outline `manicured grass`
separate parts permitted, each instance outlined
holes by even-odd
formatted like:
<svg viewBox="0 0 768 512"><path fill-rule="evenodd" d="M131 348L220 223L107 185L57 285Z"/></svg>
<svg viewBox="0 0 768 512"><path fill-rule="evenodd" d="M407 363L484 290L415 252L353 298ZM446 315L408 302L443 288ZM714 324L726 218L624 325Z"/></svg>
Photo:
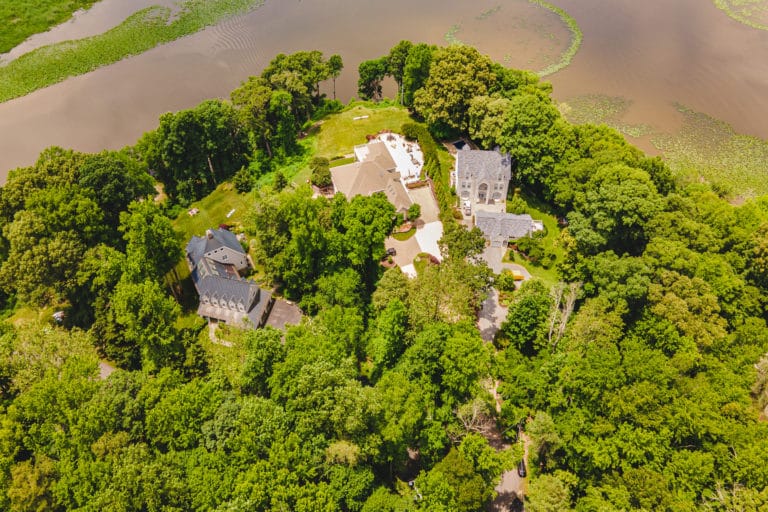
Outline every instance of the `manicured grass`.
<svg viewBox="0 0 768 512"><path fill-rule="evenodd" d="M96 36L74 41L67 41L37 49L24 55L0 68L0 102L27 94L37 89L51 85L72 76L83 74L102 66L110 64L129 56L139 54L156 46L195 32L235 14L243 12L263 4L263 0L184 0L177 14L172 16L170 8L155 6L136 12L115 28Z"/></svg>
<svg viewBox="0 0 768 512"><path fill-rule="evenodd" d="M354 102L341 113L333 115L324 121L320 127L318 138L317 156L325 157L331 159L341 156L343 157L353 152L354 146L366 143L366 135L372 135L384 130L399 132L403 124L411 121L407 108L387 103L375 104L367 102ZM354 120L363 116L369 116L363 119Z"/></svg>
<svg viewBox="0 0 768 512"><path fill-rule="evenodd" d="M349 164L349 163L353 163L356 160L355 157L348 157L344 158L338 158L330 161L330 168L336 167Z"/></svg>
<svg viewBox="0 0 768 512"><path fill-rule="evenodd" d="M504 262L511 263L515 263L524 266L529 272L533 278L539 279L549 288L553 287L560 279L554 265L549 269L545 269L539 265L535 265L518 254L511 250L510 249L503 259Z"/></svg>
<svg viewBox="0 0 768 512"><path fill-rule="evenodd" d="M414 236L416 232L416 228L415 227L405 232L392 234L392 237L396 240L401 241L405 241L409 239Z"/></svg>
<svg viewBox="0 0 768 512"><path fill-rule="evenodd" d="M670 166L681 180L697 182L702 178L712 184L717 191L735 199L743 199L768 194L768 142L755 137L737 134L729 124L699 112L695 112L679 104L678 109L684 117L684 124L680 132L674 135L658 135L652 139L655 146L663 151Z"/></svg>
<svg viewBox="0 0 768 512"><path fill-rule="evenodd" d="M527 204L527 209L526 213L530 214L533 219L542 221L546 231L546 235L543 241L544 247L556 254L554 262L548 270L539 264L535 264L527 260L520 255L511 250L507 252L503 261L521 264L530 272L532 276L540 279L548 286L554 286L560 279L556 267L559 262L563 260L564 256L564 251L560 244L560 236L561 230L558 224L557 217L550 213L546 205L540 204L529 198L522 196Z"/></svg>
<svg viewBox="0 0 768 512"><path fill-rule="evenodd" d="M187 209L198 208L200 212L193 216L188 215L187 210L183 211L174 222L174 227L184 235L185 240L194 235L202 236L208 228L215 229L221 224L239 225L253 203L253 194L241 194L236 191L231 183L224 183L205 198L190 205ZM235 212L227 219L227 214L234 208Z"/></svg>
<svg viewBox="0 0 768 512"><path fill-rule="evenodd" d="M0 53L5 53L24 41L31 35L47 31L52 27L70 19L75 11L88 8L98 0L6 0L0 3L0 24L3 28L0 32Z"/></svg>

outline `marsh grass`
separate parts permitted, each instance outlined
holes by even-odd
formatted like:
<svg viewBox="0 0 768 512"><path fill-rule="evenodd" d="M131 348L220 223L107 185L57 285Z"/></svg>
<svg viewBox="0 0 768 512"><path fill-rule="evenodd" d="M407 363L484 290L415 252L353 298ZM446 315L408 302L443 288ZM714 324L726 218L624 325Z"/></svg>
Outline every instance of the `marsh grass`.
<svg viewBox="0 0 768 512"><path fill-rule="evenodd" d="M559 106L564 117L570 122L576 124L605 124L628 136L639 138L651 134L651 142L662 154L680 182L708 182L719 192L733 199L747 199L754 196L768 194L768 142L755 137L738 134L727 123L680 105L676 107L683 117L683 128L676 134L662 133L647 125L632 125L622 122L621 118L631 105L631 101L625 98L595 94L573 98Z"/></svg>
<svg viewBox="0 0 768 512"><path fill-rule="evenodd" d="M110 30L96 36L73 41L67 41L40 48L21 56L0 68L0 102L28 94L33 91L118 61L126 57L139 54L160 44L169 42L202 29L231 16L262 5L264 0L185 0L180 9L173 17L169 8L154 6L139 11L128 17L124 22Z"/></svg>
<svg viewBox="0 0 768 512"><path fill-rule="evenodd" d="M540 6L558 15L567 26L571 34L571 43L569 47L560 57L559 61L538 72L539 76L544 77L552 74L568 66L580 48L583 38L583 34L574 18L569 15L566 11L543 0L527 0L530 2Z"/></svg>
<svg viewBox="0 0 768 512"><path fill-rule="evenodd" d="M476 17L477 20L481 21L486 19L492 16L497 13L502 9L502 5L497 5L492 8L486 10Z"/></svg>
<svg viewBox="0 0 768 512"><path fill-rule="evenodd" d="M43 32L70 19L75 11L82 9L87 9L98 0L5 0L0 3L0 43L0 55L9 51L32 35Z"/></svg>
<svg viewBox="0 0 768 512"><path fill-rule="evenodd" d="M571 35L571 41L569 47L558 57L546 54L546 61L556 61L537 73L541 78L550 75L568 66L578 51L582 43L583 35L576 21L564 10L543 0L526 0L531 4L541 7L557 15L567 27ZM528 21L523 19L519 28L523 30L531 30L548 40L555 41L556 36L545 28L535 24L529 25ZM456 44L460 45L465 44L457 35L462 29L462 25L458 23L451 26L444 37L447 44L452 45ZM474 20L481 21L487 20L501 11L501 4L480 13ZM510 54L504 56L504 64L509 64L512 58Z"/></svg>
<svg viewBox="0 0 768 512"><path fill-rule="evenodd" d="M713 0L716 7L738 22L759 30L768 30L768 3L763 0Z"/></svg>
<svg viewBox="0 0 768 512"><path fill-rule="evenodd" d="M591 94L570 99L566 102L559 105L562 115L570 122L574 124L593 124L597 125L604 124L613 128L626 136L637 138L653 134L654 130L651 126L643 124L634 125L623 122L621 118L631 106L632 101L626 98L596 94Z"/></svg>
<svg viewBox="0 0 768 512"><path fill-rule="evenodd" d="M464 44L457 36L461 29L461 24L455 24L450 27L448 31L444 37L445 40L448 45L462 45Z"/></svg>
<svg viewBox="0 0 768 512"><path fill-rule="evenodd" d="M727 195L732 199L746 199L756 196L768 194L768 142L756 137L738 134L726 123L699 112L694 111L682 105L677 105L678 110L684 117L683 129L675 135L658 135L652 138L653 144L664 153L666 159L680 179L694 181L706 181L712 184L718 191Z"/></svg>

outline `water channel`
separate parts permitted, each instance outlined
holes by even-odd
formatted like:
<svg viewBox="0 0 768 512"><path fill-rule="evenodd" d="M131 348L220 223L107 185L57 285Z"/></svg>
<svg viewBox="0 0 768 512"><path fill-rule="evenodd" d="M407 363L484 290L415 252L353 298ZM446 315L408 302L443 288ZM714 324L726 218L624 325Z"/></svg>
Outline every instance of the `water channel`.
<svg viewBox="0 0 768 512"><path fill-rule="evenodd" d="M225 97L247 76L258 73L276 53L310 49L343 55L346 70L337 82L337 96L345 102L355 95L358 62L382 55L401 38L445 45L447 35L473 45L505 65L539 70L556 60L569 44L569 31L557 15L523 0L423 0L419 2L404 0L267 0L263 6L198 33L0 105L0 183L10 169L32 163L43 148L56 145L92 152L134 143L143 132L155 127L160 113L191 107L207 97ZM742 25L717 10L711 2L698 0L550 0L574 17L584 34L582 47L568 67L546 78L554 83L554 97L562 103L583 95L600 94L626 98L630 105L623 118L627 123L645 124L670 133L678 129L681 121L675 102L728 122L739 132L768 139L768 33ZM123 9L110 9L110 3L125 4L120 0L104 0L87 13L79 14L73 21L24 42L27 49L64 38L89 35L116 25L130 13ZM163 2L140 0L137 8ZM638 140L642 149L653 150L648 141ZM17 49L6 58L18 56Z"/></svg>

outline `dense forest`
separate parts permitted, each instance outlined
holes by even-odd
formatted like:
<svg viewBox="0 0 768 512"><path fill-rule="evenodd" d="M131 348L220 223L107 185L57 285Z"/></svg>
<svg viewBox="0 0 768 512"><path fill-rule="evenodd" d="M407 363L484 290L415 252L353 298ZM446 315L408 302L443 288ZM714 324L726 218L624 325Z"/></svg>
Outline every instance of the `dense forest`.
<svg viewBox="0 0 768 512"><path fill-rule="evenodd" d="M699 510L756 511L768 509L768 330L765 323L768 277L768 198L732 206L703 183L679 183L660 158L648 158L609 127L567 124L551 99L551 87L529 72L505 68L467 46L436 47L402 41L385 56L360 64L359 94L363 99L381 100L383 79L391 76L414 120L402 132L421 143L444 223L441 264L425 266L415 279L381 265L385 239L399 220L384 196L315 198L307 184L289 186L280 168L287 162L312 156L300 139L323 118L345 107L320 93L320 83L339 76L342 58L313 51L277 56L264 71L232 92L231 101L209 100L189 110L167 114L132 147L90 155L50 147L33 166L14 170L0 191L0 299L6 321L0 327L0 509L16 511L480 511L490 503L502 472L514 468L524 455L521 441L502 451L489 445L487 433L524 431L529 442L527 511ZM244 354L234 373L218 367L200 341L208 332L189 307L188 291L176 272L185 241L171 219L226 180L256 196L243 227L263 277L303 308L305 320L284 332L268 328L243 332ZM479 230L468 231L453 219L455 199L437 141L461 135L512 155L514 187L562 219L557 286L531 280L512 293L508 318L493 343L484 343L476 326L477 313L490 288L508 286L480 258L485 242ZM22 311L64 311L62 326L47 315L23 319ZM99 378L100 358L119 368L107 378Z"/></svg>

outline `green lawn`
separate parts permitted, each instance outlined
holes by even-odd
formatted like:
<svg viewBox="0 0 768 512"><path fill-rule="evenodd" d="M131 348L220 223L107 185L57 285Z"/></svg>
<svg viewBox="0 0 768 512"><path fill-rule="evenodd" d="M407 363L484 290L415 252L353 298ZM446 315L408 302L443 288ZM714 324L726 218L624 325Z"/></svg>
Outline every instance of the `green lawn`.
<svg viewBox="0 0 768 512"><path fill-rule="evenodd" d="M564 251L559 242L561 230L557 221L557 217L550 213L547 207L527 197L522 196L527 204L527 209L526 213L530 214L534 220L541 220L545 226L546 234L544 241L544 246L555 253L555 261L549 269L545 269L540 265L532 263L513 251L510 250L504 258L504 262L510 262L523 265L531 274L532 276L540 279L549 286L556 284L560 279L556 267L559 262L563 260L564 256Z"/></svg>
<svg viewBox="0 0 768 512"><path fill-rule="evenodd" d="M407 231L403 232L393 233L392 236L395 240L401 241L405 241L409 239L413 236L414 236L416 232L416 228L414 227Z"/></svg>
<svg viewBox="0 0 768 512"><path fill-rule="evenodd" d="M309 163L316 152L318 142L317 129L310 131L309 135L298 142L301 148L299 154L292 156L277 169L274 171L266 173L257 180L256 188L265 185L272 185L274 182L274 177L277 171L281 171L288 181L297 186L307 183L311 175L311 171L309 167Z"/></svg>
<svg viewBox="0 0 768 512"><path fill-rule="evenodd" d="M344 158L338 158L330 161L330 168L332 168L352 163L356 160L355 157L348 157Z"/></svg>
<svg viewBox="0 0 768 512"><path fill-rule="evenodd" d="M217 228L221 224L235 225L240 224L253 202L253 194L239 194L230 183L224 183L213 192L201 200L191 204L188 209L198 208L199 212L194 216L190 216L185 209L173 222L175 228L183 234L186 240L194 235L202 236L208 228ZM227 219L227 214L234 208L235 212Z"/></svg>
<svg viewBox="0 0 768 512"><path fill-rule="evenodd" d="M88 8L98 0L6 0L0 3L0 23L3 28L0 32L0 53L5 53L24 41L31 35L47 31L52 27L62 23L69 19L76 10Z"/></svg>
<svg viewBox="0 0 768 512"><path fill-rule="evenodd" d="M347 155L353 152L354 146L366 143L366 135L375 134L383 130L390 130L399 132L403 124L412 121L406 108L399 106L394 106L387 103L377 105L367 102L355 102L342 112L331 116L321 124L318 136L317 156L326 157L330 159ZM368 116L363 119L353 119Z"/></svg>

